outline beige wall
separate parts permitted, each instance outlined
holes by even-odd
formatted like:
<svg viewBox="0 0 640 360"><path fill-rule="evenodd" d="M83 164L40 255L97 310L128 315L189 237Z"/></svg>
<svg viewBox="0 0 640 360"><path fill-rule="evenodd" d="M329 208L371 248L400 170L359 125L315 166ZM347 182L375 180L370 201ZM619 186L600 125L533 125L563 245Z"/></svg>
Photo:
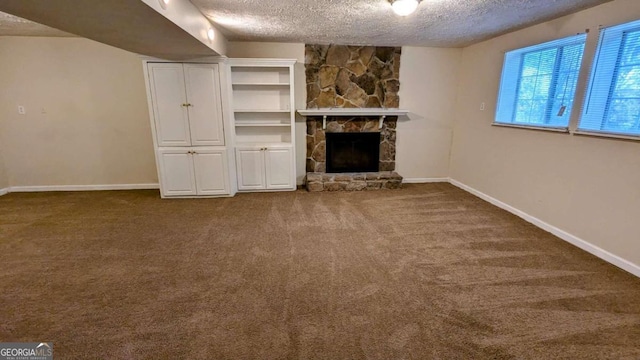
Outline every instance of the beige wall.
<svg viewBox="0 0 640 360"><path fill-rule="evenodd" d="M397 172L407 179L418 179L447 178L449 175L450 153L455 113L457 82L462 50L458 49L415 47L403 47L400 72L400 108L410 110L409 120L400 120L398 124L397 153Z"/></svg>
<svg viewBox="0 0 640 360"><path fill-rule="evenodd" d="M570 35L590 29L585 59L590 62L598 37L598 25L610 25L640 18L640 3L636 0L616 0L616 1L536 26L518 31L468 47L463 50L457 101L457 108L450 177L625 259L640 265L640 239L637 225L640 210L640 142L625 141L492 126L504 51ZM576 99L581 101L586 81L585 72L580 80ZM576 105L572 121L577 121L579 109ZM486 102L486 110L480 111L481 102Z"/></svg>
<svg viewBox="0 0 640 360"><path fill-rule="evenodd" d="M0 139L10 186L125 184L157 183L157 179L141 59L137 55L89 40L76 38L0 37ZM27 111L26 115L18 115L17 105L24 105Z"/></svg>
<svg viewBox="0 0 640 360"><path fill-rule="evenodd" d="M400 77L400 106L411 111L410 120L401 120L398 125L397 160L397 171L407 179L444 178L448 177L451 140L455 109L455 100L458 69L462 51L458 49L403 47ZM233 42L229 42L228 49L228 57L277 58L292 58L300 61L296 66L296 100L297 108L302 109L306 108L306 90L304 66L304 44ZM296 123L296 141L297 177L300 184L305 174L306 140L306 124L303 117L298 116Z"/></svg>

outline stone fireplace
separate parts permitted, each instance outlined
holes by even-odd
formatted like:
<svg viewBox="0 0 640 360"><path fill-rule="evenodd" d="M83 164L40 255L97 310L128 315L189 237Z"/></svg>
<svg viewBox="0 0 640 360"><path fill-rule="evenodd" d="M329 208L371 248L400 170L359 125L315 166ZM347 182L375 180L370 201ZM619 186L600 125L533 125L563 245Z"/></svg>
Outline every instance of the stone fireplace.
<svg viewBox="0 0 640 360"><path fill-rule="evenodd" d="M379 117L364 116L354 117L326 117L326 129L323 129L323 117L309 116L307 120L307 151L306 168L307 172L306 183L308 191L318 191L390 189L401 187L402 177L395 172L396 134L397 116L389 116L384 119L381 129ZM374 134L378 140L377 165L377 171L354 171L344 172L333 169L327 169L327 134L344 134L357 133Z"/></svg>
<svg viewBox="0 0 640 360"><path fill-rule="evenodd" d="M398 116L383 115L387 109L398 109L399 99L398 94L399 88L400 48L387 47L326 45L305 45L305 66L307 81L307 109L327 109L323 116L307 115L307 130L306 187L310 191L393 189L401 187L402 177L395 172L396 127ZM340 115L331 114L331 110L341 108L355 111L342 111ZM365 110L360 113L356 109Z"/></svg>

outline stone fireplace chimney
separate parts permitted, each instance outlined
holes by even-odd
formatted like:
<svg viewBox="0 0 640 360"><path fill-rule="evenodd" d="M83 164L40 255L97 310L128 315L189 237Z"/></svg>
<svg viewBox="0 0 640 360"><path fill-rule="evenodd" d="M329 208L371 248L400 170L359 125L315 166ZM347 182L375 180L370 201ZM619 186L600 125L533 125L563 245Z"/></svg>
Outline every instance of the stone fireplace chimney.
<svg viewBox="0 0 640 360"><path fill-rule="evenodd" d="M345 108L399 108L399 103L398 91L400 86L399 77L401 47L346 46L340 45L305 45L305 67L307 86L307 108L330 108L334 107Z"/></svg>
<svg viewBox="0 0 640 360"><path fill-rule="evenodd" d="M372 189L397 188L401 187L402 177L395 172L395 156L397 115L383 117L354 115L350 116L307 116L307 137L306 186L309 191L361 190ZM386 109L399 107L399 76L401 48L395 47L351 46L335 45L305 45L305 66L307 85L307 109L322 108ZM362 173L354 172L327 173L327 133L379 133L379 151L372 151L378 158L378 171ZM355 149L350 153L367 159L364 149ZM353 147L362 142L355 141Z"/></svg>

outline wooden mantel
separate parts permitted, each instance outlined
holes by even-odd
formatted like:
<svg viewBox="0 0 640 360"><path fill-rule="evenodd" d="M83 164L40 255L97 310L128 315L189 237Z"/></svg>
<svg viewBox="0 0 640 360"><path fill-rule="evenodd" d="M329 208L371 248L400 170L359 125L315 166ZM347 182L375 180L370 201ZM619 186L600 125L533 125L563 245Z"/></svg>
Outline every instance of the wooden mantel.
<svg viewBox="0 0 640 360"><path fill-rule="evenodd" d="M380 116L379 123L379 127L380 129L386 116L406 116L409 111L401 109L375 108L319 108L315 109L301 109L296 111L303 116L323 116L323 129L326 129L326 122L327 116Z"/></svg>

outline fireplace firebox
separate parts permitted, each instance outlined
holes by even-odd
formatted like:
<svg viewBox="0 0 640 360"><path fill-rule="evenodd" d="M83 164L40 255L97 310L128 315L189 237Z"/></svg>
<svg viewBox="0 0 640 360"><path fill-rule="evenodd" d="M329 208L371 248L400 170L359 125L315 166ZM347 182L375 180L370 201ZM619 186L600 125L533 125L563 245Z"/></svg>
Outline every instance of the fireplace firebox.
<svg viewBox="0 0 640 360"><path fill-rule="evenodd" d="M379 172L380 144L381 137L379 132L357 132L355 133L326 133L326 172L331 173L368 172Z"/></svg>

